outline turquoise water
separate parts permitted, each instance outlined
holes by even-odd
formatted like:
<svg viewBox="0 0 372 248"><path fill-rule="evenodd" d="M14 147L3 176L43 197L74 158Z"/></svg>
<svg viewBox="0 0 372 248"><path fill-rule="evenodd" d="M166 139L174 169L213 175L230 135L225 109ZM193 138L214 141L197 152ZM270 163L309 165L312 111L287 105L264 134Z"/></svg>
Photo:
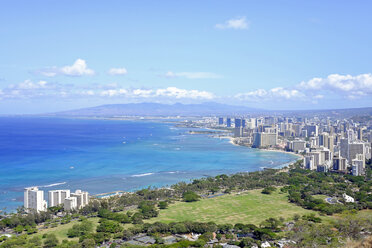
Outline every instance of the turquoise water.
<svg viewBox="0 0 372 248"><path fill-rule="evenodd" d="M205 135L192 135L188 133L190 129L184 128L177 128L174 124L151 121L126 121L47 118L1 117L0 122L0 209L13 210L23 202L23 188L36 185L45 191L45 197L47 190L68 188L74 190L79 188L95 194L120 190L128 191L150 186L159 187L170 185L180 181L188 181L193 178L228 173L259 170L263 167L277 167L297 159L291 154L264 151L231 145L226 139L218 139Z"/></svg>

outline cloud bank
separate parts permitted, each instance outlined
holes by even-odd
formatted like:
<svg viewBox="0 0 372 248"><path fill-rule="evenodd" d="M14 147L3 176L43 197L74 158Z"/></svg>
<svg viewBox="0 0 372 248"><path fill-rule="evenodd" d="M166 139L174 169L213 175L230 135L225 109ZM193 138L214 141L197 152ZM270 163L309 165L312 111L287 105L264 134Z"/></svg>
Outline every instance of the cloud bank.
<svg viewBox="0 0 372 248"><path fill-rule="evenodd" d="M111 75L123 75L127 74L127 72L126 68L122 67L123 68L112 68L107 72Z"/></svg>
<svg viewBox="0 0 372 248"><path fill-rule="evenodd" d="M221 24L217 24L216 23L215 28L220 29L227 29L244 30L249 29L250 24L246 19L246 17L240 17L242 18L231 19L226 21L225 23Z"/></svg>
<svg viewBox="0 0 372 248"><path fill-rule="evenodd" d="M216 79L222 77L219 75L214 73L208 72L175 72L169 71L163 75L164 77L169 78L178 78L176 77L191 79Z"/></svg>

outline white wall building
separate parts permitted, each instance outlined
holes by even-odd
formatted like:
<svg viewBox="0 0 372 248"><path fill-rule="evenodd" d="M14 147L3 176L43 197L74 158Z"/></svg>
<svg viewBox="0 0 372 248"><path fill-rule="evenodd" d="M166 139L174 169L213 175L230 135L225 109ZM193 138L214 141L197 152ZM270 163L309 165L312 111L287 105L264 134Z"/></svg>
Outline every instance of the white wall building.
<svg viewBox="0 0 372 248"><path fill-rule="evenodd" d="M47 210L47 204L45 200L44 199L44 193L43 191L38 189L38 187L30 187L24 189L24 206L26 210L27 211L31 210L35 210L38 212Z"/></svg>
<svg viewBox="0 0 372 248"><path fill-rule="evenodd" d="M65 199L69 197L70 197L70 190L53 190L48 192L49 206L51 207L63 204Z"/></svg>
<svg viewBox="0 0 372 248"><path fill-rule="evenodd" d="M88 192L85 192L80 190L76 190L75 193L71 193L71 197L76 197L77 201L77 208L79 208L79 209L85 206L89 203L89 196Z"/></svg>
<svg viewBox="0 0 372 248"><path fill-rule="evenodd" d="M76 209L77 209L77 198L75 197L69 197L64 199L64 210L66 211L70 211Z"/></svg>

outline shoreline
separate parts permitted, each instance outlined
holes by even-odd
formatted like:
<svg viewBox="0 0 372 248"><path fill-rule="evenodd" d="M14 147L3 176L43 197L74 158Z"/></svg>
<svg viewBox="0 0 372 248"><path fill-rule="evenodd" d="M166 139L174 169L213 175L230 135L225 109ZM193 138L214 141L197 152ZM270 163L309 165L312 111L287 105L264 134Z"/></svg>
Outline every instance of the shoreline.
<svg viewBox="0 0 372 248"><path fill-rule="evenodd" d="M261 148L253 148L249 146L243 145L241 145L237 143L235 143L235 138L231 136L211 136L214 138L225 139L229 139L229 143L236 146L246 147L251 149L255 149L266 152L277 152L282 153L289 154L293 155L297 157L297 159L292 161L292 162L287 163L287 164L296 162L297 161L301 159L303 159L303 155L302 155L292 152L277 149ZM221 131L220 130L211 128L205 128L205 129L217 131ZM225 132L229 132L227 131L225 130Z"/></svg>

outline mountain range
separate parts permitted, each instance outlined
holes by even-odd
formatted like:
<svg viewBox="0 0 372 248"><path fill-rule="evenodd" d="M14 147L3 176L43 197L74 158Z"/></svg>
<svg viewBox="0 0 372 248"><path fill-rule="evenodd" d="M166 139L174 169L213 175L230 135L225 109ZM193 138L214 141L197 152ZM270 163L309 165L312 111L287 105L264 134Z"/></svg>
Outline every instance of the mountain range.
<svg viewBox="0 0 372 248"><path fill-rule="evenodd" d="M102 117L125 116L208 116L223 116L248 115L274 115L278 114L283 115L312 116L316 115L323 116L328 116L347 117L372 115L372 107L362 108L339 109L319 110L268 110L252 108L244 106L239 106L210 102L205 103L193 104L186 104L178 103L172 104L150 103L111 104L60 112L48 114L50 116L87 117Z"/></svg>

